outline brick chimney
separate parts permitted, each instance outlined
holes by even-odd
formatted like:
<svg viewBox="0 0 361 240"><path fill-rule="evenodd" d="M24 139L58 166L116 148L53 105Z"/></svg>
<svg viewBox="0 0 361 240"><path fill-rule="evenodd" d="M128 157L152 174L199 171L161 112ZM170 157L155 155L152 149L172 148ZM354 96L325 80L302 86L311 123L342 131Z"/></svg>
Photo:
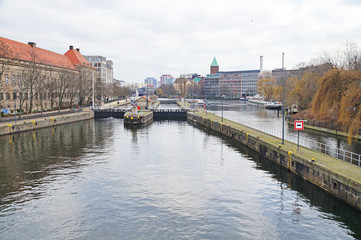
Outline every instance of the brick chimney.
<svg viewBox="0 0 361 240"><path fill-rule="evenodd" d="M71 44L69 47L69 50L73 50L73 46Z"/></svg>
<svg viewBox="0 0 361 240"><path fill-rule="evenodd" d="M36 43L34 42L28 42L28 43L31 47L35 49L36 47Z"/></svg>
<svg viewBox="0 0 361 240"><path fill-rule="evenodd" d="M79 52L80 52L80 49L78 48L75 49Z"/></svg>

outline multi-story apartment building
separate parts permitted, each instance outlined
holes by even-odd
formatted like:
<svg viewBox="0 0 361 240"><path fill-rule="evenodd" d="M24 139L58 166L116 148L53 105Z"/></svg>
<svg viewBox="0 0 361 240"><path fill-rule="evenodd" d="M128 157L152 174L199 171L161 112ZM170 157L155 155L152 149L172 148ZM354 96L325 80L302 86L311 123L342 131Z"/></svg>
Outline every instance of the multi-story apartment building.
<svg viewBox="0 0 361 240"><path fill-rule="evenodd" d="M207 75L204 80L204 86L203 84L204 90L204 95L207 97L219 97L219 88L220 74L218 73L214 73L216 74L207 74Z"/></svg>
<svg viewBox="0 0 361 240"><path fill-rule="evenodd" d="M238 98L246 96L251 96L257 94L257 83L260 70L233 71L219 71L219 67L216 58L214 58L210 67L210 72L204 80L204 92L205 96L214 97L219 97L223 96L223 95L227 97Z"/></svg>
<svg viewBox="0 0 361 240"><path fill-rule="evenodd" d="M107 60L106 63L106 72L107 70L106 77L106 83L112 83L114 79L113 76L113 61L111 60Z"/></svg>
<svg viewBox="0 0 361 240"><path fill-rule="evenodd" d="M173 76L167 74L163 74L160 78L160 85L170 84L174 84L173 83L175 79L174 80Z"/></svg>
<svg viewBox="0 0 361 240"><path fill-rule="evenodd" d="M260 70L246 70L244 71L225 71L219 72L220 76L219 85L219 90L220 96L224 95L228 97L236 98L248 96L252 96L257 94L257 83Z"/></svg>
<svg viewBox="0 0 361 240"><path fill-rule="evenodd" d="M77 103L82 104L91 100L92 75L95 73L95 70L80 53L80 49L74 49L72 45L64 55L40 48L33 41L27 44L0 37L0 109L14 109L16 104L17 109L23 109L23 111L37 110L41 111L50 108L68 106Z"/></svg>
<svg viewBox="0 0 361 240"><path fill-rule="evenodd" d="M149 86L147 87L157 87L157 79L152 77L147 77L144 81L145 84Z"/></svg>
<svg viewBox="0 0 361 240"><path fill-rule="evenodd" d="M97 72L97 79L101 79L102 82L109 84L113 82L113 63L111 60L107 60L106 57L94 55L87 55L85 56L84 56L91 66L95 67Z"/></svg>

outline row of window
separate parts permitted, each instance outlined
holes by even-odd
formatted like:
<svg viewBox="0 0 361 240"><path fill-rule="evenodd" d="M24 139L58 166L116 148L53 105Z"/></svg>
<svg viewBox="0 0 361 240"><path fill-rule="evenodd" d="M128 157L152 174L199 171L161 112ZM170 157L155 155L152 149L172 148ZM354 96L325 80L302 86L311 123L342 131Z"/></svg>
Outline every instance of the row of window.
<svg viewBox="0 0 361 240"><path fill-rule="evenodd" d="M18 95L16 92L13 92L12 95L12 99L10 99L10 93L0 93L0 100L16 100L18 97L21 98L23 97L23 93L21 91ZM53 98L53 99L58 97L58 94L56 93L50 94L52 93L40 93L42 94L35 93L34 96L35 99L37 99L41 96L43 100L49 99ZM25 92L24 94L24 98L22 99L28 99L29 95L28 92ZM67 95L69 94L64 93L64 98L71 97Z"/></svg>
<svg viewBox="0 0 361 240"><path fill-rule="evenodd" d="M101 58L99 57L87 57L85 58L89 61L101 61Z"/></svg>
<svg viewBox="0 0 361 240"><path fill-rule="evenodd" d="M5 74L5 84L8 85L11 83L12 87L13 85L14 87L17 83L19 86L23 86L24 84L24 80L23 82L22 75L20 74ZM58 79L54 78L48 78L48 80L54 81L58 81ZM10 75L11 77L11 82L10 81ZM1 78L0 80L1 82Z"/></svg>

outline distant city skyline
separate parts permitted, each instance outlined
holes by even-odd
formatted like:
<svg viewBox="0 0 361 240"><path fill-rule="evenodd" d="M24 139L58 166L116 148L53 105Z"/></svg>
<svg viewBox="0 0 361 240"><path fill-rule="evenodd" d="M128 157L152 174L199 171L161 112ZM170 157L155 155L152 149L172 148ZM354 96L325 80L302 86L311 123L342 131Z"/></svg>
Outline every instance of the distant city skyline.
<svg viewBox="0 0 361 240"><path fill-rule="evenodd" d="M69 45L80 48L82 54L105 56L113 61L114 78L130 82L143 82L149 75L159 79L162 74L169 74L177 78L180 74L196 73L206 76L213 58L217 58L221 71L255 70L260 68L259 57L263 55L263 70L270 70L282 67L282 53L285 52L285 67L292 70L301 62L307 63L314 58L321 56L323 51L344 48L347 41L360 45L361 33L361 23L358 16L361 11L361 2L354 0L332 0L328 1L312 0L239 1L228 1L221 4L217 1L184 0L180 1L125 1L107 0L103 2L79 0L48 1L0 0L0 31L2 37L25 43L35 41L38 47L63 54L68 50Z"/></svg>

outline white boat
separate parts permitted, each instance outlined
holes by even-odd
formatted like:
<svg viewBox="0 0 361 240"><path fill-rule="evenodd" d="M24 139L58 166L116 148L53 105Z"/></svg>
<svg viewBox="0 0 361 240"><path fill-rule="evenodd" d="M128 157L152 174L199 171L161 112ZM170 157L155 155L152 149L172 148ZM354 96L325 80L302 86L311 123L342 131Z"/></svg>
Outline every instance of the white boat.
<svg viewBox="0 0 361 240"><path fill-rule="evenodd" d="M281 109L283 105L282 102L277 102L273 101L271 102L267 102L267 104L265 106L266 109Z"/></svg>
<svg viewBox="0 0 361 240"><path fill-rule="evenodd" d="M264 108L268 102L266 101L254 99L248 99L250 100L246 103L249 105L253 106L260 107Z"/></svg>

